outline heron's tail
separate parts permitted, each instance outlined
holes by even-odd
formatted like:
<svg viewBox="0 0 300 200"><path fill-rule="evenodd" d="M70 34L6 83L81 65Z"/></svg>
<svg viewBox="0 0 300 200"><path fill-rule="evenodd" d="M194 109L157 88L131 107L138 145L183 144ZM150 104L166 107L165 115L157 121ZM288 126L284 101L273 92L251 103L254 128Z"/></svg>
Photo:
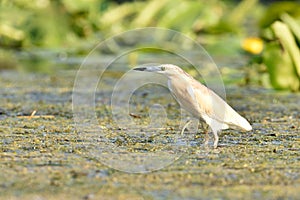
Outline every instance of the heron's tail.
<svg viewBox="0 0 300 200"><path fill-rule="evenodd" d="M238 117L240 118L236 121L235 125L239 127L245 131L250 131L252 130L252 126L250 124L246 119L241 116Z"/></svg>

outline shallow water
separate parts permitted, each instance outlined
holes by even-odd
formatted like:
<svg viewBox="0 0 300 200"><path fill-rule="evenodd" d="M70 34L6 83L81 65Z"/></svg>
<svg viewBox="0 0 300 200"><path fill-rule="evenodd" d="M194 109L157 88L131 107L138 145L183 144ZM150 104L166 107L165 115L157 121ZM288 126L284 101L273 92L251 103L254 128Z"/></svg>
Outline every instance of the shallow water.
<svg viewBox="0 0 300 200"><path fill-rule="evenodd" d="M1 160L0 187L0 197L4 199L30 199L34 198L57 199L71 198L76 199L242 199L298 199L300 185L300 95L255 88L226 87L227 102L250 121L253 126L253 131L243 133L237 130L227 130L220 133L219 149L213 149L211 141L208 148L203 145L204 136L202 127L194 134L191 126L183 136L179 136L180 116L179 107L165 88L149 85L139 89L131 98L130 117L137 123L139 127L120 128L112 119L110 103L111 87L102 86L102 90L96 91L96 104L95 111L98 122L98 128L89 126L88 118L86 124L82 122L81 127L74 123L72 107L72 92L76 70L61 70L51 74L36 74L13 71L1 71L0 76L0 156ZM163 127L154 127L148 129L144 126L151 124L148 111L155 102L164 106L168 118ZM107 73L105 84L109 85L115 83L116 73ZM153 118L160 119L155 109L160 107L154 107ZM141 171L150 173L127 173L116 169L133 172ZM29 117L35 109L38 117Z"/></svg>

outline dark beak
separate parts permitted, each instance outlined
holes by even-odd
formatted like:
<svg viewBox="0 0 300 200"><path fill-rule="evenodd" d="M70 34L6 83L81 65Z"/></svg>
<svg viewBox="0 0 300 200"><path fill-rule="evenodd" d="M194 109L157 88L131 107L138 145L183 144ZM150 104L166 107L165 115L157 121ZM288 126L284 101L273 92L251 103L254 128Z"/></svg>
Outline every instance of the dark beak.
<svg viewBox="0 0 300 200"><path fill-rule="evenodd" d="M154 72L160 72L161 70L160 65L156 66L147 66L134 68L133 70L139 71Z"/></svg>
<svg viewBox="0 0 300 200"><path fill-rule="evenodd" d="M139 68L135 68L132 70L140 71L144 71L148 68L144 67L137 67Z"/></svg>

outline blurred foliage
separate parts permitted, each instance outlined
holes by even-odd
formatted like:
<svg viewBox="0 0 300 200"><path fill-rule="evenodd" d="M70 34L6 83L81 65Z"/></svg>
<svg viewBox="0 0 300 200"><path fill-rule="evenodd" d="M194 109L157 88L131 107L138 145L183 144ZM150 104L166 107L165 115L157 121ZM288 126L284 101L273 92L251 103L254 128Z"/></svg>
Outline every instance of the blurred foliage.
<svg viewBox="0 0 300 200"><path fill-rule="evenodd" d="M293 2L276 2L270 6L260 20L261 33L261 37L264 41L264 49L260 55L253 58L250 66L253 67L253 72L248 76L253 80L251 77L259 77L258 80L265 86L270 85L276 89L281 89L295 91L300 91L300 24L300 4Z"/></svg>
<svg viewBox="0 0 300 200"><path fill-rule="evenodd" d="M247 13L246 11L255 5L258 0L244 0L237 6L230 1L225 2L217 0L205 1L160 0L126 2L119 4L113 1L103 0L63 0L59 1L43 0L2 0L0 4L0 18L1 22L0 29L0 45L8 47L19 47L23 48L36 46L41 47L56 47L73 46L83 41L101 39L130 29L151 26L155 26L168 28L180 31L191 36L196 37L199 32L209 33L240 32L242 24Z"/></svg>
<svg viewBox="0 0 300 200"><path fill-rule="evenodd" d="M258 83L264 86L272 86L277 89L286 89L294 91L298 91L300 87L299 74L300 70L299 55L300 33L299 29L300 17L300 7L298 1L282 1L262 4L259 0L245 0L239 1L229 0L223 1L217 0L203 1L173 0L125 1L93 0L0 0L0 47L8 49L27 49L40 48L63 49L69 52L74 50L77 54L93 47L95 43L113 35L131 29L145 27L162 27L177 30L197 40L207 48L210 53L231 55L244 53L252 59L246 69L248 73L247 83ZM115 47L107 47L106 52L113 53ZM121 41L127 45L131 41ZM242 38L246 39L241 42Z"/></svg>

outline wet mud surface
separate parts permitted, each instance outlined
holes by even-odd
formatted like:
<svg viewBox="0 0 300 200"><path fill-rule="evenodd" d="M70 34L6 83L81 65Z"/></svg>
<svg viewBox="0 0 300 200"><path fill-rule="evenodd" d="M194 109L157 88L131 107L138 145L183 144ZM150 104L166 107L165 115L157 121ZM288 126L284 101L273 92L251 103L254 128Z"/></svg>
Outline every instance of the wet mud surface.
<svg viewBox="0 0 300 200"><path fill-rule="evenodd" d="M232 87L227 88L227 101L253 125L253 132L241 132L237 130L226 130L221 133L218 149L213 149L210 141L208 148L203 145L204 135L201 127L194 135L189 128L181 137L178 122L180 113L178 105L171 98L164 88L160 94L149 94L141 89L132 100L130 117L141 125L149 123L149 105L160 103L166 106L167 121L164 128L150 129L140 128L132 129L120 128L112 121L109 90L96 93L96 102L95 111L97 116L99 132L95 133L93 127L87 126L79 128L73 119L72 102L72 94L75 72L70 70L48 75L24 74L12 71L1 71L0 76L0 100L0 199L13 199L299 199L300 184L300 95L261 89ZM123 171L135 172L140 171L149 173L128 173ZM30 117L33 111L37 113Z"/></svg>

